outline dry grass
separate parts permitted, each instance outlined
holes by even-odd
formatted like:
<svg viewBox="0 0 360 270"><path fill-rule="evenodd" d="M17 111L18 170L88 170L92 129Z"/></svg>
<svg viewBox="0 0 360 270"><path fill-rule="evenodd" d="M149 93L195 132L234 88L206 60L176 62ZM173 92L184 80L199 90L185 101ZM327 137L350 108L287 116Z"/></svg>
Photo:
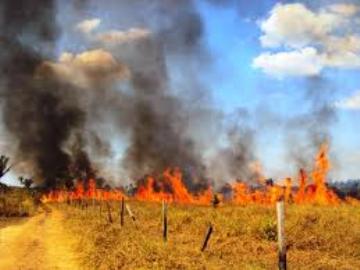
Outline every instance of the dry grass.
<svg viewBox="0 0 360 270"><path fill-rule="evenodd" d="M90 207L85 210L65 205L59 206L67 214L65 224L69 231L78 239L77 250L85 269L246 269L277 269L276 226L275 211L272 207L249 206L245 207L233 206L224 206L215 210L208 207L202 207L173 205L169 205L169 241L163 244L161 230L161 204L130 202L133 211L137 217L136 228L127 215L126 224L122 229L119 224L119 204L113 204L113 211L114 223L109 225L105 208L100 215L99 207ZM311 206L294 206L287 206L286 230L289 248L288 257L288 269L360 269L360 209L352 206L329 207ZM209 220L214 224L214 232L210 240L208 248L204 253L200 252L201 245Z"/></svg>
<svg viewBox="0 0 360 270"><path fill-rule="evenodd" d="M31 193L31 191L21 188L10 188L6 190L0 190L0 217L25 217L33 215L36 211L36 207L34 197Z"/></svg>

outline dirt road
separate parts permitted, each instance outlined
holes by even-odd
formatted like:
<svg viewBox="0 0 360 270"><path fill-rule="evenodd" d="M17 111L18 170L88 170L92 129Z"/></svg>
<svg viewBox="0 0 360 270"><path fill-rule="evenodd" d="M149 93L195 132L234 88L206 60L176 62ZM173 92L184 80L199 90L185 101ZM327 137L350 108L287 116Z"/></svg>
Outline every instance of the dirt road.
<svg viewBox="0 0 360 270"><path fill-rule="evenodd" d="M63 215L57 210L52 209L51 211L47 211L29 219L25 224L13 225L0 229L0 270L45 270L68 269L74 270L81 269L77 263L76 256L72 249L74 245L74 240L64 229L62 225Z"/></svg>

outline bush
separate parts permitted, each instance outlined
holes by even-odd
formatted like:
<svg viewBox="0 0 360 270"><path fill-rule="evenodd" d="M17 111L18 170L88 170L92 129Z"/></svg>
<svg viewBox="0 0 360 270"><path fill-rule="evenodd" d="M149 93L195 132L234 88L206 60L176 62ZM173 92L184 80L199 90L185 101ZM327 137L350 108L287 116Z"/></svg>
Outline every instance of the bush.
<svg viewBox="0 0 360 270"><path fill-rule="evenodd" d="M277 225L274 219L270 218L265 218L261 224L260 223L259 232L261 238L270 241L276 241L277 239Z"/></svg>

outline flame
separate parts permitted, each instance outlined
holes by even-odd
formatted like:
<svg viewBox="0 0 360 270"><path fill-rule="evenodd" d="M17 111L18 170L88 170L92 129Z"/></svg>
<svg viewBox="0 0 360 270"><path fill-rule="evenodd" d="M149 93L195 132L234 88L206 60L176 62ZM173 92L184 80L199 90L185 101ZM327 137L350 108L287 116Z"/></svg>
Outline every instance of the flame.
<svg viewBox="0 0 360 270"><path fill-rule="evenodd" d="M308 203L326 205L335 205L340 203L340 199L332 190L327 187L326 181L327 175L331 167L331 166L328 156L328 144L322 144L316 156L314 168L311 174L313 182L313 184L306 185L308 177L305 170L301 169L299 175L299 185L296 191L293 187L291 178L286 178L283 186L274 184L267 184L266 189L262 191L260 190L251 191L247 185L241 182L237 182L232 186L233 190L233 203L242 205L251 203L264 204L273 204L280 199L284 199L286 202L299 204ZM354 202L351 198L345 200L354 203Z"/></svg>
<svg viewBox="0 0 360 270"><path fill-rule="evenodd" d="M328 144L323 144L320 148L316 158L315 168L312 173L312 177L314 182L315 188L314 196L313 201L320 204L337 204L339 201L339 199L333 191L327 188L326 183L326 177L331 167L330 162L328 158Z"/></svg>
<svg viewBox="0 0 360 270"><path fill-rule="evenodd" d="M42 195L40 200L44 203L53 202L65 202L77 200L81 200L85 199L88 200L107 201L111 200L116 201L120 201L123 197L126 198L126 196L119 190L115 190L107 191L103 189L99 189L96 187L96 183L94 179L89 179L86 190L84 186L84 181L80 180L77 180L74 191L58 190L53 190L46 194Z"/></svg>
<svg viewBox="0 0 360 270"><path fill-rule="evenodd" d="M306 199L306 193L305 195L306 189L307 175L305 170L304 169L300 169L299 174L299 188L295 196L294 197L295 202L299 204L304 203Z"/></svg>
<svg viewBox="0 0 360 270"><path fill-rule="evenodd" d="M256 189L240 181L233 183L230 188L232 196L228 202L239 205L257 204L266 205L272 205L282 198L288 203L304 204L336 205L343 201L327 186L326 179L331 166L328 155L328 144L322 144L316 156L313 171L308 174L304 169L300 169L298 179L298 186L293 186L293 180L289 177L285 178L282 184L276 184L271 180L266 180L261 169L260 163L254 163L253 170L256 174L258 179L257 183L261 184L261 188ZM215 201L215 194L210 186L199 194L195 194L189 191L184 183L183 175L179 168L173 169L166 169L158 179L153 176L147 176L144 182L138 186L134 198L140 201L146 201L159 202L163 201L187 204L208 205ZM112 200L117 201L126 196L120 190L112 190L108 191L96 188L96 182L92 179L87 181L86 189L83 181L77 181L73 191L56 190L42 196L42 202L62 202L81 199L104 200ZM358 200L351 198L345 198L344 202L351 204L358 204ZM220 195L216 194L216 200L224 201Z"/></svg>
<svg viewBox="0 0 360 270"><path fill-rule="evenodd" d="M151 176L147 177L145 184L139 187L135 195L135 198L142 201L150 201L159 202L164 200L170 202L184 203L199 204L208 204L212 201L213 193L209 185L208 189L199 194L195 195L189 192L185 185L184 186L183 177L181 171L177 168L173 170L169 169L165 170L163 174L163 181L157 181Z"/></svg>

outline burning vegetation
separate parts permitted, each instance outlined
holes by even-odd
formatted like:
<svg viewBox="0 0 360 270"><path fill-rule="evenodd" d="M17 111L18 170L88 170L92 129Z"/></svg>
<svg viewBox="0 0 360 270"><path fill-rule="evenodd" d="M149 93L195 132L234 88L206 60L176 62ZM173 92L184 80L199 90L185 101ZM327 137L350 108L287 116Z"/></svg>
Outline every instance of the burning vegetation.
<svg viewBox="0 0 360 270"><path fill-rule="evenodd" d="M256 188L241 181L230 184L215 196L220 198L223 203L230 203L238 205L258 204L265 205L272 205L280 200L284 200L289 203L303 204L335 205L345 201L354 203L356 199L346 198L343 200L327 185L327 176L331 167L328 155L328 144L323 144L320 148L315 160L314 167L310 175L301 168L298 178L298 185L293 185L293 180L289 177L285 179L282 185L276 183L271 179L265 181L261 178L262 186ZM159 177L149 176L138 182L135 191L129 195L121 190L108 190L97 188L95 180L91 179L87 181L77 181L74 190L70 191L60 190L54 190L42 196L42 202L66 202L78 200L120 201L123 198L130 198L142 201L146 201L159 202L164 201L185 204L191 204L210 205L214 198L215 194L211 185L198 192L191 192L185 184L184 177L180 169L177 168L173 169L166 169Z"/></svg>

